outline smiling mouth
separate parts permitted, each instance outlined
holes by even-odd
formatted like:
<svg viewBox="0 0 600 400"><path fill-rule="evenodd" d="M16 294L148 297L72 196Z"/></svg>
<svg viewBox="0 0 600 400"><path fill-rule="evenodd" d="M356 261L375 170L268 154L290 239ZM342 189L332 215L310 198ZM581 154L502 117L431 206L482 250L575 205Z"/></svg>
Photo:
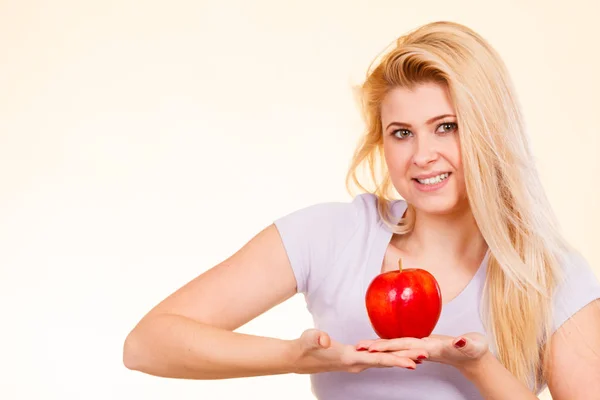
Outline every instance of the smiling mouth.
<svg viewBox="0 0 600 400"><path fill-rule="evenodd" d="M450 172L446 172L433 177L422 179L412 178L416 181L421 184L426 185L434 185L439 183L445 180L449 177L451 173Z"/></svg>

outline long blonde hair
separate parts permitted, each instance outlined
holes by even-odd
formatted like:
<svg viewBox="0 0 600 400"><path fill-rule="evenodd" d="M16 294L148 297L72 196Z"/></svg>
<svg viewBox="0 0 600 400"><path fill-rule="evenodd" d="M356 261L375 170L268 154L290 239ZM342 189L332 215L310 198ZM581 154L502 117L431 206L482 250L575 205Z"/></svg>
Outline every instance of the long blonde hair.
<svg viewBox="0 0 600 400"><path fill-rule="evenodd" d="M460 24L449 22L436 22L422 26L397 39L392 49L385 54L375 68L369 68L365 83L358 89L366 130L354 154L346 182L349 192L353 183L361 189L378 195L379 215L397 234L409 233L414 225L414 210L410 204L405 217L397 224L393 224L388 201L394 198L394 189L384 163L380 106L384 97L393 87L409 87L422 82L433 81L446 84L457 114L458 129L468 198L473 215L490 251L482 308L484 312L482 319L499 360L520 381L534 390L547 379L548 341L552 328L552 295L561 276L560 259L571 249L562 237L536 170L515 93L505 65L493 47L474 31ZM373 188L369 191L359 177L359 168L367 167Z"/></svg>

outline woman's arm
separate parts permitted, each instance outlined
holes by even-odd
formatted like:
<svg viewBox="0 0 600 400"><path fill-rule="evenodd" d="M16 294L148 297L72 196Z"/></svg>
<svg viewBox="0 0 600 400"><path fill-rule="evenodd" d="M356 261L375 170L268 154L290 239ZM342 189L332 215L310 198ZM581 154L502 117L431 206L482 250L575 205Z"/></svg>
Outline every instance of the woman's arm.
<svg viewBox="0 0 600 400"><path fill-rule="evenodd" d="M585 400L598 399L600 395L600 298L590 303L572 316L554 333L551 339L550 375L548 381L548 386L554 400Z"/></svg>
<svg viewBox="0 0 600 400"><path fill-rule="evenodd" d="M458 368L463 374L463 375L475 385L484 399L489 400L537 400L538 398L535 394L512 375L497 359L492 353L489 352L480 359L471 363L466 363Z"/></svg>
<svg viewBox="0 0 600 400"><path fill-rule="evenodd" d="M454 366L477 387L482 396L487 400L533 400L538 398L531 391L511 374L496 358L490 351L486 338L480 333L473 332L457 337L438 335L432 335L422 339L410 338L366 340L360 342L356 345L357 349L363 349L376 352L389 352L393 353L402 348L421 348L429 352L429 362L438 362Z"/></svg>
<svg viewBox="0 0 600 400"><path fill-rule="evenodd" d="M427 353L420 349L408 349L395 356L383 354L370 354L356 351L353 346L332 341L326 333L311 329L306 330L298 339L286 340L236 333L234 330L295 294L297 282L276 226L271 225L257 235L231 257L197 277L161 302L145 316L129 334L124 342L123 361L127 368L156 376L191 379L220 379L291 373L313 373L329 371L359 372L370 367L394 367L415 368L415 360Z"/></svg>
<svg viewBox="0 0 600 400"><path fill-rule="evenodd" d="M562 325L553 335L551 339L550 362L548 384L553 400L588 400L597 399L600 394L600 300L596 300L579 311ZM506 399L538 399L530 391L508 372L492 354L489 353L475 362L466 364L460 368L464 375L476 385L485 399L501 400Z"/></svg>
<svg viewBox="0 0 600 400"><path fill-rule="evenodd" d="M178 314L166 313L144 319L126 339L124 351L124 363L128 368L156 376L185 379L221 379L290 373L294 370L293 359L295 353L292 341L242 334L204 324Z"/></svg>
<svg viewBox="0 0 600 400"><path fill-rule="evenodd" d="M125 339L123 361L128 368L154 375L177 378L212 379L285 373L291 371L291 341L241 334L233 331L296 293L296 284L294 275L276 227L271 225L259 233L231 257L205 272L169 296L146 314Z"/></svg>

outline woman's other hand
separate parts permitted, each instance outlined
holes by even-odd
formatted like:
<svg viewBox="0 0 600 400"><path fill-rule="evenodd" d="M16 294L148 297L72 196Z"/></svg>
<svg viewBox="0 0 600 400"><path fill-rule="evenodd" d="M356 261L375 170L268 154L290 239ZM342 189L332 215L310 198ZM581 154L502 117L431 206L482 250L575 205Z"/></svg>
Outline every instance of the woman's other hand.
<svg viewBox="0 0 600 400"><path fill-rule="evenodd" d="M368 340L360 341L355 347L356 350L369 353L386 354L393 354L399 351L413 350L417 349L426 351L428 355L427 361L437 362L452 365L460 368L478 361L490 352L488 342L483 334L472 332L456 337L440 335L433 335L421 339L413 338L384 339Z"/></svg>
<svg viewBox="0 0 600 400"><path fill-rule="evenodd" d="M386 368L397 367L409 369L416 369L416 362L426 359L428 355L427 351L417 346L410 346L403 348L400 344L396 345L394 351L368 352L357 350L356 346L343 344L332 340L328 334L317 329L308 329L297 339L293 341L297 362L297 373L308 374L329 371L343 371L353 373L358 373L370 368Z"/></svg>

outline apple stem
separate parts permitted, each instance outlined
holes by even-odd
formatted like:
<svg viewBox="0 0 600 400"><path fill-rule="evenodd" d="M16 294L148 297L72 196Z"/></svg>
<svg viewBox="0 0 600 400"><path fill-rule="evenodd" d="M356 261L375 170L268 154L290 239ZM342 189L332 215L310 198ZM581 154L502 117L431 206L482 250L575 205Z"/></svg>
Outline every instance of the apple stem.
<svg viewBox="0 0 600 400"><path fill-rule="evenodd" d="M399 271L402 272L402 259L400 258L398 262Z"/></svg>

